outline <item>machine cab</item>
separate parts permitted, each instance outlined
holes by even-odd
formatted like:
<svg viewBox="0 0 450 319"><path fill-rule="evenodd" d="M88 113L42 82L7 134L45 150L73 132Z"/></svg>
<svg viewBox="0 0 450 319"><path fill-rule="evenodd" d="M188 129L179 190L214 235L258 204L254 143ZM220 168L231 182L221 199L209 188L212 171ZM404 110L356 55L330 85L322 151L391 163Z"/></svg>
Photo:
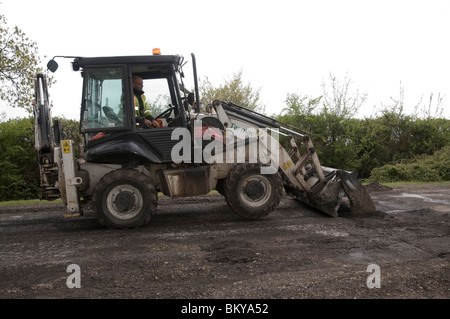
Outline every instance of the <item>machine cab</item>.
<svg viewBox="0 0 450 319"><path fill-rule="evenodd" d="M171 136L174 129L178 127L188 127L189 123L187 102L188 97L180 91L181 69L183 58L179 56L171 56L156 55L148 56L89 58L76 58L73 63L73 69L82 68L83 82L82 105L80 119L80 131L84 135L86 160L93 161L106 162L129 161L138 156L141 160L159 163L170 161L171 147L179 141L171 141ZM133 91L133 79L134 75L142 79L144 95L141 100L149 107L151 116L161 125L156 128L143 125L136 119L144 113L139 111L140 105Z"/></svg>

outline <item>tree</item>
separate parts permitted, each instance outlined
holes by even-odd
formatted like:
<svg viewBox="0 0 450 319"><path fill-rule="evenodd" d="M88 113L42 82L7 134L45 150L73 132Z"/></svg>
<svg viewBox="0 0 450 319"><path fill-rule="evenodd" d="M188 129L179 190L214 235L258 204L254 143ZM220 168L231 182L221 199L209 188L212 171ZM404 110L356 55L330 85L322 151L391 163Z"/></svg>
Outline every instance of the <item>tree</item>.
<svg viewBox="0 0 450 319"><path fill-rule="evenodd" d="M282 114L292 116L296 116L303 117L312 115L318 113L321 109L318 108L320 102L322 98L322 96L315 98L310 97L305 95L303 96L297 93L288 93L285 102L287 106L282 110Z"/></svg>
<svg viewBox="0 0 450 319"><path fill-rule="evenodd" d="M32 104L34 92L34 78L36 73L43 73L43 69L39 66L41 62L38 52L37 43L32 41L16 26L10 30L6 25L7 19L2 15L0 15L0 99L9 103L14 107L24 108L31 113L32 109ZM49 85L53 79L49 79Z"/></svg>
<svg viewBox="0 0 450 319"><path fill-rule="evenodd" d="M351 118L358 112L359 108L363 105L367 98L367 93L360 93L359 90L352 91L351 87L352 81L346 75L342 81L338 79L330 73L329 76L329 82L328 86L325 82L322 83L323 95L323 102L325 110L325 113L330 113L339 118Z"/></svg>
<svg viewBox="0 0 450 319"><path fill-rule="evenodd" d="M253 89L250 84L244 84L242 78L242 68L241 70L233 74L233 76L218 87L214 87L208 77L200 81L200 96L205 103L211 103L216 100L220 100L225 102L229 102L260 112L264 112L265 106L259 101L260 97L260 88L256 89Z"/></svg>

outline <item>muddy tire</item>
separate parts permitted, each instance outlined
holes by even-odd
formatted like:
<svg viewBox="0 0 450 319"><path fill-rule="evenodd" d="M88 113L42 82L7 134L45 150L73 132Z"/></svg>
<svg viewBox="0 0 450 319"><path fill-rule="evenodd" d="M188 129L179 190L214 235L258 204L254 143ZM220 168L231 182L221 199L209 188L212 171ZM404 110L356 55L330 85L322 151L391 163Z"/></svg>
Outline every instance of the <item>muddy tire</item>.
<svg viewBox="0 0 450 319"><path fill-rule="evenodd" d="M234 212L242 217L249 219L259 219L269 214L278 206L282 196L283 187L281 178L278 173L272 174L261 174L261 168L260 164L252 164L247 163L243 164L237 164L229 173L226 179L224 189L226 201L228 205Z"/></svg>
<svg viewBox="0 0 450 319"><path fill-rule="evenodd" d="M150 220L152 215L156 210L158 199L153 180L147 176L134 169L120 169L111 172L104 176L95 187L92 199L93 210L96 212L99 222L106 227L119 229L124 228L135 228L147 224Z"/></svg>

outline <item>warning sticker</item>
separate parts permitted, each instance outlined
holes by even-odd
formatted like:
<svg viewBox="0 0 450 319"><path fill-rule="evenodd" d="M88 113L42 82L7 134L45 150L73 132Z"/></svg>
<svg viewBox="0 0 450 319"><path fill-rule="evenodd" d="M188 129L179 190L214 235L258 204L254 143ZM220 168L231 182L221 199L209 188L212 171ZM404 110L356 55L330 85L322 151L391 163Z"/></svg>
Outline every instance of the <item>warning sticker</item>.
<svg viewBox="0 0 450 319"><path fill-rule="evenodd" d="M69 153L71 152L70 147L70 142L68 141L63 141L63 152L65 153Z"/></svg>
<svg viewBox="0 0 450 319"><path fill-rule="evenodd" d="M293 165L293 162L289 160L289 161L284 164L283 166L283 170L286 170Z"/></svg>

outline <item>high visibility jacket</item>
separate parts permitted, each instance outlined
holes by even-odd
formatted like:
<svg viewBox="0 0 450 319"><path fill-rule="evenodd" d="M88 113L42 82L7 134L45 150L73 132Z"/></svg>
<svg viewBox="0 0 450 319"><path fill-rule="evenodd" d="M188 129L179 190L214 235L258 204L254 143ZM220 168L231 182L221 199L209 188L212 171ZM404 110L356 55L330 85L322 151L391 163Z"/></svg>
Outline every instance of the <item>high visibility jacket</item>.
<svg viewBox="0 0 450 319"><path fill-rule="evenodd" d="M141 123L142 123L146 120L144 119L148 119L152 121L154 120L153 116L151 114L150 107L148 103L144 94L140 95L142 102L143 103L140 103L139 98L135 92L134 97L134 106L135 110L136 122Z"/></svg>

